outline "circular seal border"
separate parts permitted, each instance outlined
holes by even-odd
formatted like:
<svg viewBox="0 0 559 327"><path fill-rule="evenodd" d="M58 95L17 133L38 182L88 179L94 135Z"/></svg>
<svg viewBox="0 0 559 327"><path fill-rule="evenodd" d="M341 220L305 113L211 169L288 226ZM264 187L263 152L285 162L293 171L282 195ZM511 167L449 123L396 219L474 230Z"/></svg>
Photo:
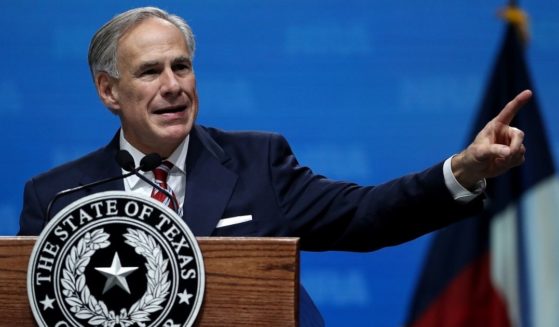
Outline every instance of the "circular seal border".
<svg viewBox="0 0 559 327"><path fill-rule="evenodd" d="M66 242L72 243L71 241L79 238L93 229L115 223L111 221L103 221L92 227L86 227L86 230L81 230L75 233L66 240ZM128 217L119 217L118 225L126 222L131 225L135 225L142 230L155 230L155 227L151 226L144 226L147 224L141 224L136 219ZM59 276L65 261L66 260L62 259L54 264L54 275ZM178 275L178 270L177 263L172 260L169 264L177 269L175 272L172 272L173 275ZM62 292L55 287L55 299L59 300ZM166 248L167 253L173 253L168 243L164 244L160 244ZM60 255L65 256L69 255L69 249L62 249ZM61 306L61 310L65 315L69 314L67 306ZM179 290L173 289L169 298L174 298ZM160 235L151 235L151 236L160 240L164 239L164 235L158 234ZM173 308L165 308L164 313L168 314ZM160 317L152 323L152 325L157 323L164 318ZM75 322L75 318L71 317L69 320ZM192 312L190 316L194 316L194 312Z"/></svg>
<svg viewBox="0 0 559 327"><path fill-rule="evenodd" d="M35 265L38 255L45 244L47 237L66 215L83 206L93 202L113 199L132 200L141 203L145 203L156 208L170 217L175 225L180 228L182 233L186 235L192 245L191 249L198 263L197 280L198 288L191 312L186 322L183 323L182 327L190 327L194 325L200 312L204 297L205 291L205 268L202 254L198 243L195 237L182 218L175 212L168 207L153 199L128 192L122 191L105 191L86 196L75 201L66 206L53 217L44 228L37 240L34 246L29 259L27 277L27 290L29 302L33 315L38 326L48 326L38 308L39 304L35 296L35 290L33 284L34 279Z"/></svg>

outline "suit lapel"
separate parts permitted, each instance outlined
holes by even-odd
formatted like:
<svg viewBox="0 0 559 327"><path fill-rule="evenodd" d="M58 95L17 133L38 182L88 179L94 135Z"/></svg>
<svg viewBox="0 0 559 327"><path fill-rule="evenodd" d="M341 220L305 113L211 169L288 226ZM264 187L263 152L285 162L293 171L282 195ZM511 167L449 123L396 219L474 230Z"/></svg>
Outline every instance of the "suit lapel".
<svg viewBox="0 0 559 327"><path fill-rule="evenodd" d="M184 203L184 218L192 232L197 236L207 236L211 235L224 211L232 193L237 180L237 175L223 166L229 159L218 144L200 127L196 126L192 131L186 163L186 191Z"/></svg>
<svg viewBox="0 0 559 327"><path fill-rule="evenodd" d="M211 137L206 131L196 125L192 132L185 166L186 170L186 189L184 203L184 212L183 217L195 236L207 236L211 235L224 211L237 181L237 175L224 166L230 160L223 150ZM121 169L116 162L115 158L119 148L119 131L114 138L98 155L94 160L89 160L91 164L84 168L78 184L83 185L121 174ZM85 190L85 195L112 190L124 190L123 179L102 184Z"/></svg>

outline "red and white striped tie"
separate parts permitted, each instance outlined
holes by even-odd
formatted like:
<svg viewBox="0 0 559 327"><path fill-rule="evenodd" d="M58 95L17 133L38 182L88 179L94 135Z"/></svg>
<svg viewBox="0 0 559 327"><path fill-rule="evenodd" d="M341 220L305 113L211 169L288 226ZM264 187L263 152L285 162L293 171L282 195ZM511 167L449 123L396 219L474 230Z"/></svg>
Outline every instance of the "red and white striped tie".
<svg viewBox="0 0 559 327"><path fill-rule="evenodd" d="M151 197L161 202L173 210L177 211L174 204L176 201L176 196L171 187L167 183L169 173L173 166L172 162L164 161L157 167L153 171L155 179L155 183L161 187L169 192L173 197L175 201L171 201L169 197L155 188L152 189Z"/></svg>

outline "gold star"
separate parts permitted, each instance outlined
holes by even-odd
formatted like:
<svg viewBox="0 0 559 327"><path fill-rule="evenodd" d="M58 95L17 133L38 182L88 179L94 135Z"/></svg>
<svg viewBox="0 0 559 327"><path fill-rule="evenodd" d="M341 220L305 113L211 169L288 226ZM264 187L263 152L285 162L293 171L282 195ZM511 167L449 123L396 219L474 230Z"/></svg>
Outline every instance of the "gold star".
<svg viewBox="0 0 559 327"><path fill-rule="evenodd" d="M514 25L520 35L521 39L524 43L528 43L530 37L529 28L529 20L527 14L523 10L518 7L514 5L510 5L499 11L499 16L506 21Z"/></svg>

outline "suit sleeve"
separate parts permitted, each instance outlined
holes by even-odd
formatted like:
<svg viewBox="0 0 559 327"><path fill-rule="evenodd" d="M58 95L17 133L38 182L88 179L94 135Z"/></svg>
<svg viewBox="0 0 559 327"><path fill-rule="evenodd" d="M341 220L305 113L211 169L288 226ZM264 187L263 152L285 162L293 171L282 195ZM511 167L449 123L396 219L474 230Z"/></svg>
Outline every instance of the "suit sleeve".
<svg viewBox="0 0 559 327"><path fill-rule="evenodd" d="M461 204L453 200L444 182L442 162L422 172L405 176L377 186L362 186L352 183L334 181L313 173L309 168L299 165L286 140L278 134L270 139L269 159L270 177L275 189L278 204L289 227L289 234L300 237L302 249L314 251L323 250L370 251L408 241L474 214L482 210L483 204L481 198L466 204Z"/></svg>
<svg viewBox="0 0 559 327"><path fill-rule="evenodd" d="M45 222L45 206L41 202L36 191L33 178L25 184L23 206L20 216L20 229L17 235L21 236L26 235L38 235L44 226Z"/></svg>

